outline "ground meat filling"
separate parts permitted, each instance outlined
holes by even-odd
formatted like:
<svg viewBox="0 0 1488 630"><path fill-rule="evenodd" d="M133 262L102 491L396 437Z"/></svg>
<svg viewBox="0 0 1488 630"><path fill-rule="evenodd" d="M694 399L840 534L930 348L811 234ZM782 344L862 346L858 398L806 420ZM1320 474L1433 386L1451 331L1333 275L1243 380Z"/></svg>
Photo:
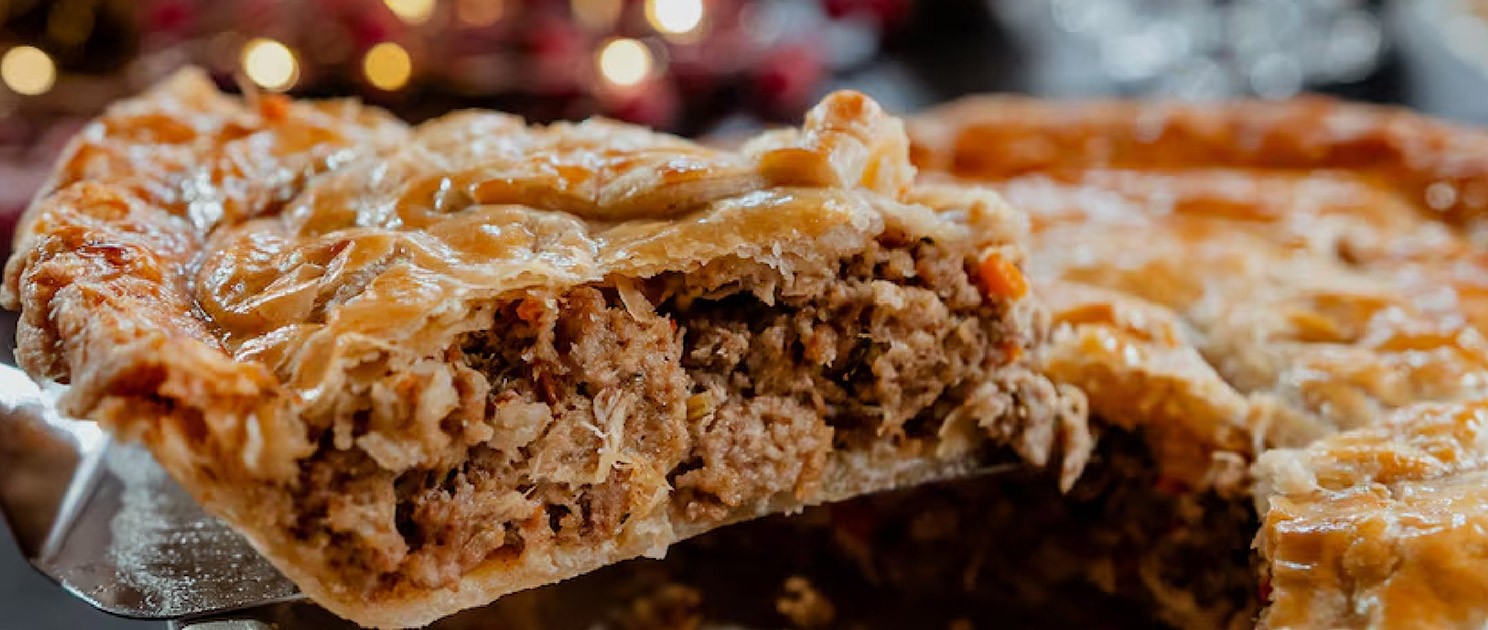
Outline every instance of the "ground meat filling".
<svg viewBox="0 0 1488 630"><path fill-rule="evenodd" d="M712 271L658 278L663 310L683 328L683 364L694 384L693 457L674 475L675 506L694 519L718 518L750 498L782 491L804 491L815 479L828 450L860 448L875 440L932 440L950 409L964 404L971 388L987 379L1003 358L995 349L1022 342L1011 337L1016 327L983 299L963 261L930 241L875 247L842 263L836 278L803 277L780 279L772 292L762 297L736 282L717 282ZM934 414L935 421L910 422ZM760 460L759 453L782 454ZM795 486L779 483L794 478Z"/></svg>
<svg viewBox="0 0 1488 630"><path fill-rule="evenodd" d="M933 442L947 415L961 406L987 409L985 386L1016 350L1030 345L1035 323L1021 320L977 290L971 256L927 240L908 241L889 233L864 252L816 273L784 273L757 263L724 259L690 274L664 274L641 282L619 281L498 305L493 328L467 335L447 356L459 365L466 390L487 392L484 417L490 437L445 465L390 473L360 451L327 435L318 454L305 464L299 499L306 508L296 530L339 564L367 577L363 589L394 588L405 578L424 588L446 586L483 561L550 541L569 543L614 538L634 515L665 509L690 522L721 522L737 509L786 493L805 495L817 484L833 449L860 449L877 440ZM447 434L470 434L470 418L453 413L444 423Z"/></svg>

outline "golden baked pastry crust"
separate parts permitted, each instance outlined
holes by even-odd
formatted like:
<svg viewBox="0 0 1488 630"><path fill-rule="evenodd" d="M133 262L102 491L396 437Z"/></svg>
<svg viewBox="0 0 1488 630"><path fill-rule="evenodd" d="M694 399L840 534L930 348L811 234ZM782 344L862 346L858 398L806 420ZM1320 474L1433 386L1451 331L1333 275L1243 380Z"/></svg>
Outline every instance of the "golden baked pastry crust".
<svg viewBox="0 0 1488 630"><path fill-rule="evenodd" d="M1163 552L1169 540L1206 540L1199 498L1209 489L1237 500L1280 493L1264 523L1262 553L1280 580L1269 594L1273 628L1397 627L1342 612L1382 591L1357 580L1393 562L1416 568L1391 583L1402 592L1433 588L1424 576L1438 562L1467 589L1424 598L1408 614L1401 594L1389 614L1437 621L1477 619L1476 567L1453 564L1432 541L1467 535L1465 528L1435 540L1426 526L1455 513L1475 523L1471 498L1439 487L1413 500L1382 491L1373 457L1407 463L1440 417L1470 418L1488 391L1488 266L1479 247L1488 195L1488 135L1398 110L1309 98L1289 102L1186 105L1119 102L1064 104L1009 97L978 97L939 108L910 121L915 163L931 177L987 183L1033 219L1029 276L1049 307L1056 326L1045 360L1049 375L1086 391L1094 422L1138 432L1161 471L1159 494L1177 494L1172 513L1150 515L1159 532L1107 550L1115 562L1168 568L1143 575L1145 594L1166 622L1185 628L1249 627L1255 610L1254 589L1204 594L1202 584L1240 583L1250 567L1226 566L1226 550ZM1272 489L1279 475L1302 479L1320 468L1350 470L1360 487L1311 494ZM1421 510L1434 510L1414 534L1399 527ZM1247 466L1258 454L1268 464L1256 469L1263 483L1254 488ZM1103 524L1088 537L1098 539L1123 524ZM1419 403L1443 403L1434 412L1413 411ZM1123 582L1092 572L1095 583ZM1351 566L1353 551L1372 554Z"/></svg>
<svg viewBox="0 0 1488 630"><path fill-rule="evenodd" d="M70 382L63 409L144 444L204 505L237 527L309 596L363 625L408 626L637 555L731 521L968 471L1000 443L1035 464L1054 463L1067 486L1089 448L1080 396L1032 371L1046 326L1019 270L1024 219L992 194L956 188L915 188L901 124L860 94L835 93L810 113L802 129L771 132L730 153L605 120L534 127L500 114L467 111L412 128L351 102L299 103L262 95L241 103L190 70L91 124L63 156L58 175L24 218L6 274L4 303L22 311L18 358L33 375Z"/></svg>
<svg viewBox="0 0 1488 630"><path fill-rule="evenodd" d="M1016 98L982 97L947 106L911 121L916 163L924 170L989 183L1033 219L1031 278L1044 292L1058 329L1050 357L1052 374L1089 392L1093 411L1110 422L1172 436L1158 445L1179 477L1199 482L1203 461L1182 461L1194 443L1245 454L1269 446L1300 446L1341 429L1372 424L1391 409L1416 402L1462 400L1488 395L1488 346L1479 330L1488 327L1488 278L1475 243L1478 222L1488 207L1488 136L1401 111L1309 98L1283 103L1176 105L1125 103L1055 104Z"/></svg>
<svg viewBox="0 0 1488 630"><path fill-rule="evenodd" d="M1488 480L1488 407L1477 403L1461 405L1426 405L1401 409L1379 425L1329 437L1303 449L1279 449L1262 454L1257 464L1264 524L1256 543L1266 557L1271 603L1260 623L1265 628L1479 628L1488 622L1488 509L1483 490Z"/></svg>

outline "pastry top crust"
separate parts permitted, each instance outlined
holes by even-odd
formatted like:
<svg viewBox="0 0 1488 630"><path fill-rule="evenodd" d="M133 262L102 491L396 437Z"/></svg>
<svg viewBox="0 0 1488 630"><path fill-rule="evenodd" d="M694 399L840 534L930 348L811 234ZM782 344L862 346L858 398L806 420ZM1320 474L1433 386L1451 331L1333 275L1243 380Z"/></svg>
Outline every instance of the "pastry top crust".
<svg viewBox="0 0 1488 630"><path fill-rule="evenodd" d="M1488 407L1481 402L1463 405L1422 405L1397 411L1379 425L1330 437L1305 449L1269 451L1260 457L1256 468L1261 486L1257 496L1265 519L1257 543L1268 562L1271 605L1261 621L1264 628L1479 628L1488 622L1488 550L1482 541L1488 516Z"/></svg>
<svg viewBox="0 0 1488 630"><path fill-rule="evenodd" d="M906 142L899 123L861 95L842 93L829 98L808 117L804 130L762 136L739 153L709 149L675 137L603 120L532 127L509 115L471 112L455 114L407 131L395 146L375 152L313 182L278 214L223 227L213 235L195 285L194 299L237 357L283 363L284 353L353 335L427 355L447 344L448 311L462 312L462 305L544 288L554 290L615 278L649 277L667 271L693 271L714 260L731 257L765 261L787 271L798 265L833 260L884 229L884 214L908 219L922 236L963 238L971 234L964 225L934 220L930 210L901 202L914 171L904 159ZM321 374L295 367L278 373L301 391L336 385Z"/></svg>
<svg viewBox="0 0 1488 630"><path fill-rule="evenodd" d="M1123 103L1054 104L1018 98L981 97L952 104L911 121L914 159L924 171L990 183L1033 221L1031 274L1056 322L1055 339L1048 353L1051 375L1087 390L1094 414L1120 426L1142 426L1170 474L1199 487L1213 482L1208 460L1218 450L1250 455L1271 446L1300 446L1337 431L1375 423L1395 408L1417 402L1468 400L1488 394L1488 277L1488 261L1476 246L1479 222L1488 203L1488 133L1457 128L1402 111L1309 98L1293 102L1186 105Z"/></svg>

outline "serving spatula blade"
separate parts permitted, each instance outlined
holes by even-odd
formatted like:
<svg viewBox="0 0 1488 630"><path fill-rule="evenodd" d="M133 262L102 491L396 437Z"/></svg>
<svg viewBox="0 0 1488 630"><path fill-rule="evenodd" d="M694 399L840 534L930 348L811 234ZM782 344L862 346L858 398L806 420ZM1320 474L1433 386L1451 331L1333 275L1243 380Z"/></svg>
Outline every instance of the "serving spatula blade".
<svg viewBox="0 0 1488 630"><path fill-rule="evenodd" d="M89 604L112 614L137 618L173 619L296 599L299 592L230 528L207 513L139 447L114 442L93 424L60 416L54 404L60 388L40 388L16 367L0 364L0 513L23 554L34 567Z"/></svg>

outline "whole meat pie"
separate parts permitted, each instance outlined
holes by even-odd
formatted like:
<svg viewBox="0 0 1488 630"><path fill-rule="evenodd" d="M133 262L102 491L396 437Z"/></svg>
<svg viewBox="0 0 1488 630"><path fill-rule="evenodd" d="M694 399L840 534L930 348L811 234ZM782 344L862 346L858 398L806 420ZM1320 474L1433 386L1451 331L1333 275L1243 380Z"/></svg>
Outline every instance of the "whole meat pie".
<svg viewBox="0 0 1488 630"><path fill-rule="evenodd" d="M1487 439L1480 399L1488 393L1488 257L1482 246L1488 207L1488 135L1397 111L1313 98L1284 103L1173 105L1122 102L1059 104L1012 98L974 98L927 113L909 124L916 162L928 178L987 183L1033 219L1029 275L1056 322L1046 364L1051 377L1086 391L1099 445L1075 491L1009 507L1007 489L989 483L956 504L980 514L1020 514L993 527L1004 573L1023 566L1022 581L1086 588L1140 603L1173 626L1198 628L1482 628L1488 619ZM886 508L876 518L901 518Z"/></svg>
<svg viewBox="0 0 1488 630"><path fill-rule="evenodd" d="M1077 475L1089 447L1081 396L1032 370L1048 328L1022 274L1025 219L988 190L916 186L903 127L861 94L835 93L811 111L801 129L769 133L730 153L605 120L534 127L506 115L467 111L412 128L351 101L298 103L271 96L228 98L199 73L186 71L138 99L118 104L80 133L22 223L5 278L4 304L21 312L18 358L31 375L70 383L64 410L145 445L208 509L230 522L317 602L363 625L409 626L641 554L732 521L969 471L1001 457L1052 464L1066 485Z"/></svg>

